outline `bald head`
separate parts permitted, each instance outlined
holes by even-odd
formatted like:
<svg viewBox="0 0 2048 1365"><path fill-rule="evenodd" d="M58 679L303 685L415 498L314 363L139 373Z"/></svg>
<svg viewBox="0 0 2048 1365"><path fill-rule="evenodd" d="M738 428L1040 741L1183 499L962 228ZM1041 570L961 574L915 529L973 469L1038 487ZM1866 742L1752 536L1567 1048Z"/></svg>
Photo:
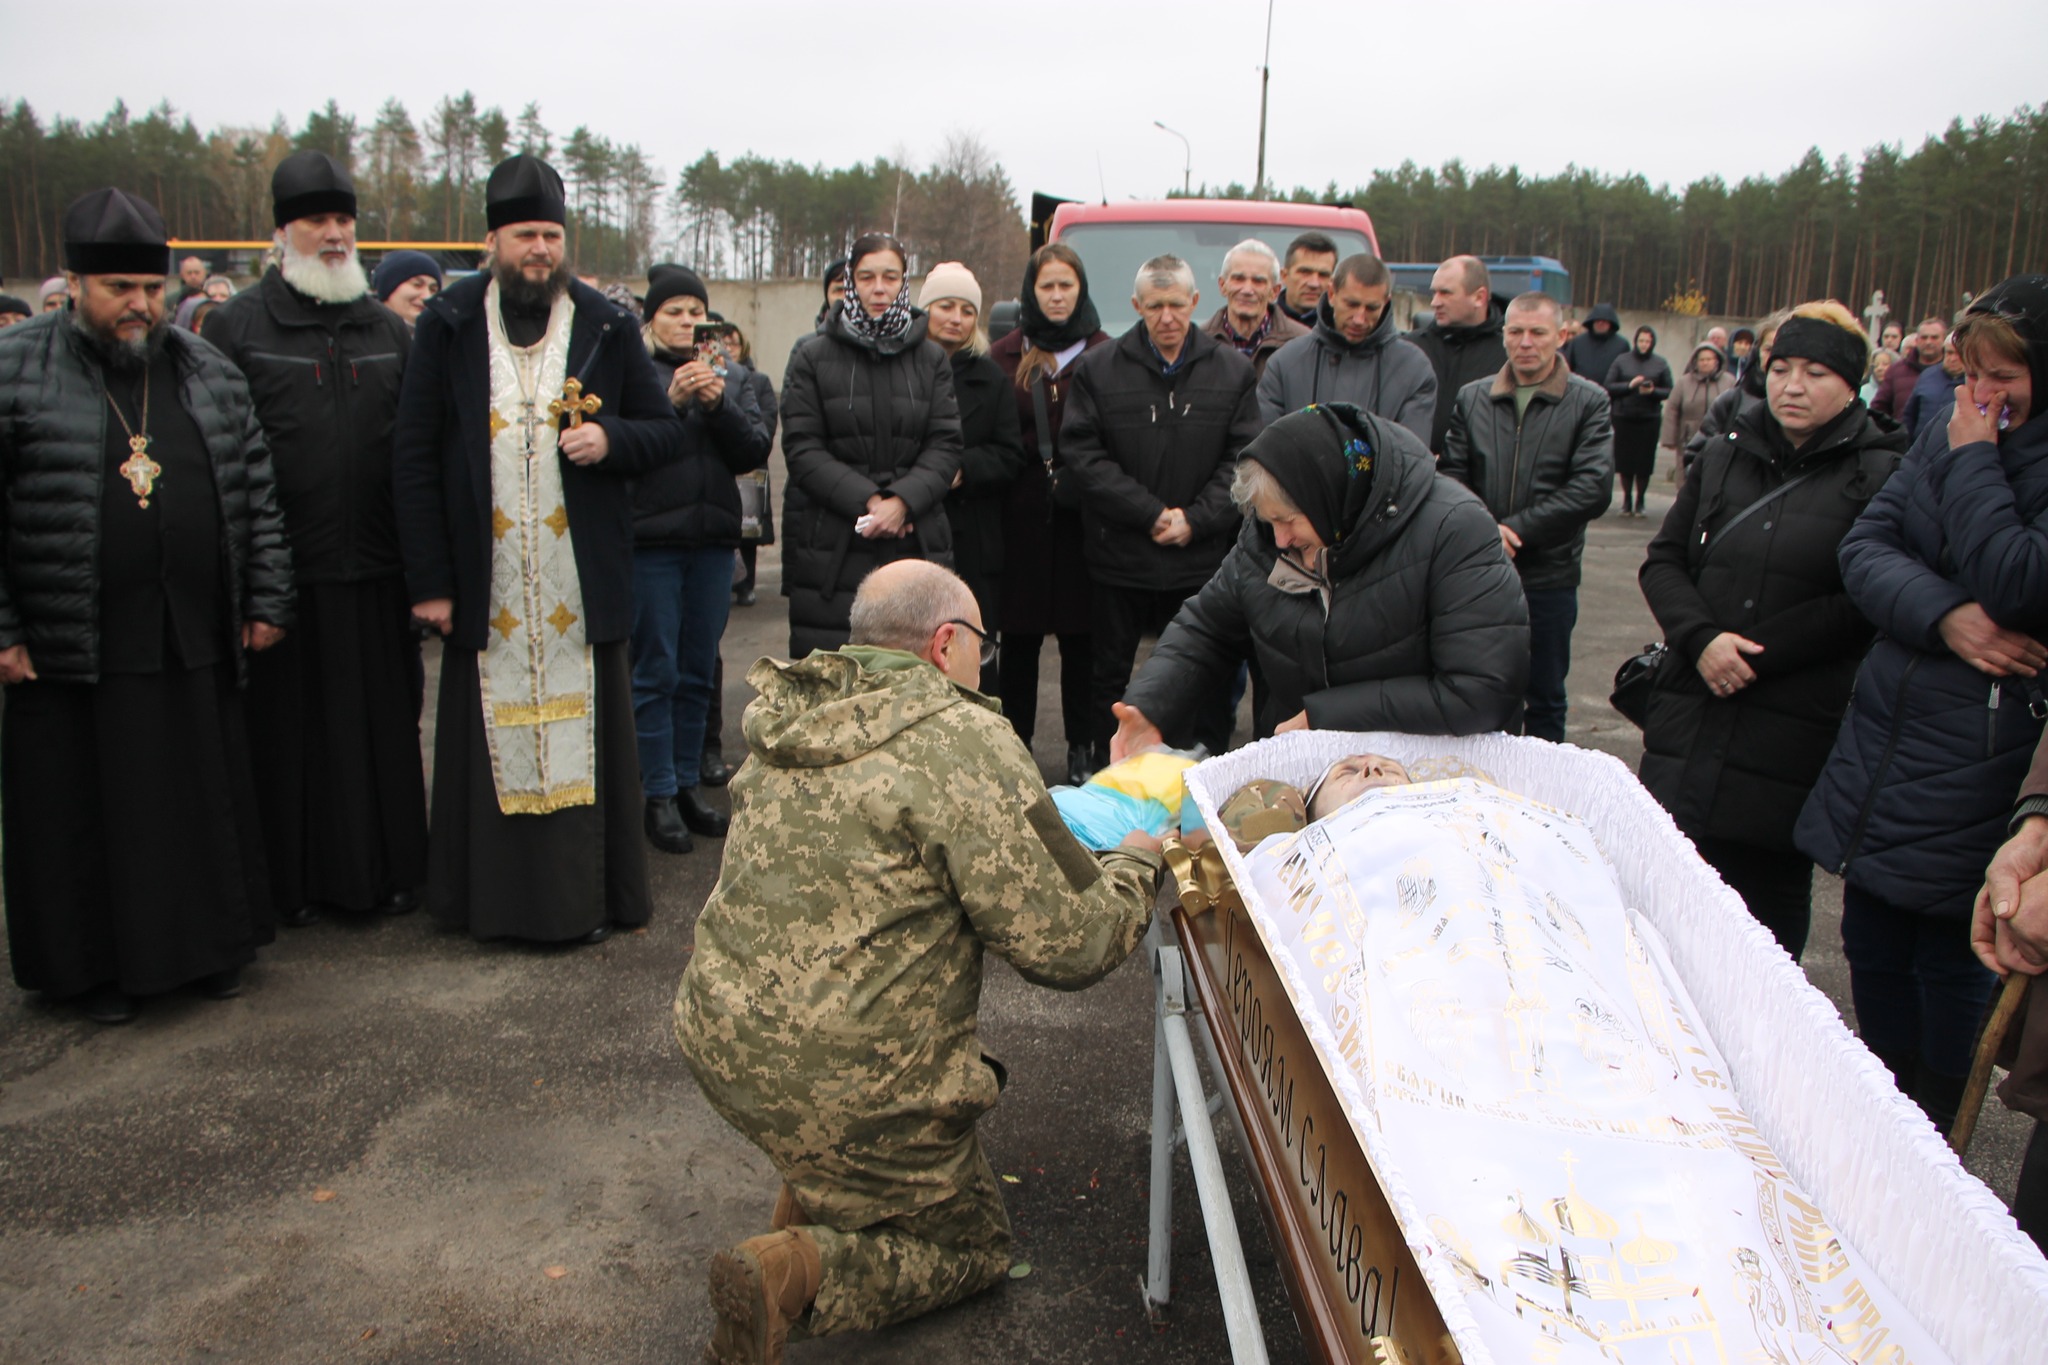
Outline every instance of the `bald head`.
<svg viewBox="0 0 2048 1365"><path fill-rule="evenodd" d="M1460 255L1444 260L1433 275L1431 289L1432 313L1438 326L1476 326L1485 320L1491 304L1489 276L1486 266L1476 256Z"/></svg>

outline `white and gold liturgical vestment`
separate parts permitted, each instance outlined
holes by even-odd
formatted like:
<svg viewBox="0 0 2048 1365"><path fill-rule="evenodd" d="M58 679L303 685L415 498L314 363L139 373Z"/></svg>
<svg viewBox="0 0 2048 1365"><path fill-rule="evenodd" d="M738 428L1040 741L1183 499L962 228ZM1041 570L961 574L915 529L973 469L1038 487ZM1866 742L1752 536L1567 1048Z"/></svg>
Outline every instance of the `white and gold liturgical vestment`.
<svg viewBox="0 0 2048 1365"><path fill-rule="evenodd" d="M1424 1252L1447 1258L1495 1362L1756 1365L1845 1361L1931 1364L1947 1358L1789 1175L1733 1094L1727 1069L1650 923L1624 904L1617 875L1583 822L1489 784L1462 778L1373 791L1301 832L1267 838L1247 860L1257 896L1287 928L1281 945L1327 1024L1359 1082L1367 1113L1352 1113L1394 1152L1435 1244Z"/></svg>
<svg viewBox="0 0 2048 1365"><path fill-rule="evenodd" d="M544 336L531 347L514 347L503 328L498 284L488 287L492 555L487 646L478 661L484 720L499 807L506 815L539 814L595 802L595 669L584 626L583 602L562 486L557 420L567 377L567 357L574 307L566 291L556 298Z"/></svg>

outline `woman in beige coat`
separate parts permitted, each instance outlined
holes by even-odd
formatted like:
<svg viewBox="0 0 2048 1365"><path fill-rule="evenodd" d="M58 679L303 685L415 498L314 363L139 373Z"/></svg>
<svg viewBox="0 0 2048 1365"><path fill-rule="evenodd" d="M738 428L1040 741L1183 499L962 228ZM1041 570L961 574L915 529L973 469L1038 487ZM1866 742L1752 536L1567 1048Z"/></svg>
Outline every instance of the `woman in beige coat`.
<svg viewBox="0 0 2048 1365"><path fill-rule="evenodd" d="M1659 445L1672 455L1672 467L1682 478L1684 461L1682 454L1715 400L1736 383L1720 350L1710 342L1703 342L1695 348L1682 373L1675 381L1669 398L1664 405Z"/></svg>

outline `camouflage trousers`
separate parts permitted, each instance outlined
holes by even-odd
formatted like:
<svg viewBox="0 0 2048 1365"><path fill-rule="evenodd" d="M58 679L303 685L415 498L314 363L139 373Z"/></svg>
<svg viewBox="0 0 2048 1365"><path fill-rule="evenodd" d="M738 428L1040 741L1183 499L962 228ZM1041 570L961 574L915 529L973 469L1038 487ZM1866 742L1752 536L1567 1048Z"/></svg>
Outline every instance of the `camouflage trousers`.
<svg viewBox="0 0 2048 1365"><path fill-rule="evenodd" d="M967 1136L972 1150L950 1197L937 1204L862 1226L840 1227L808 1222L800 1205L790 1226L800 1226L818 1243L823 1279L813 1307L795 1326L792 1336L817 1336L883 1327L937 1310L981 1291L1005 1277L1010 1265L1011 1228L996 1179L975 1135ZM818 1198L818 1175L809 1173L799 1189L806 1202Z"/></svg>

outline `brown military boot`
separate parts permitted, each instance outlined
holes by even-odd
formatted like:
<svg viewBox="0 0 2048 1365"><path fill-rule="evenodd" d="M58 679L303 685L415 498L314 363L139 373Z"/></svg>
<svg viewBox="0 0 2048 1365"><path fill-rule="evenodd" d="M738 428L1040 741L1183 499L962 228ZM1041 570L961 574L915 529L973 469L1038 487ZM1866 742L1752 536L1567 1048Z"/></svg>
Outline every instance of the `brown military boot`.
<svg viewBox="0 0 2048 1365"><path fill-rule="evenodd" d="M714 1257L709 1274L709 1293L716 1317L713 1335L705 1357L706 1365L780 1365L790 1325L807 1310L819 1291L822 1275L819 1249L808 1233L800 1229L787 1229L752 1238Z"/></svg>

